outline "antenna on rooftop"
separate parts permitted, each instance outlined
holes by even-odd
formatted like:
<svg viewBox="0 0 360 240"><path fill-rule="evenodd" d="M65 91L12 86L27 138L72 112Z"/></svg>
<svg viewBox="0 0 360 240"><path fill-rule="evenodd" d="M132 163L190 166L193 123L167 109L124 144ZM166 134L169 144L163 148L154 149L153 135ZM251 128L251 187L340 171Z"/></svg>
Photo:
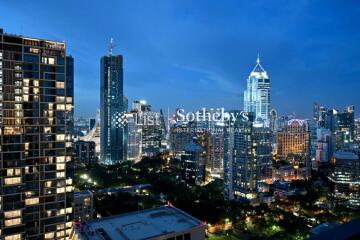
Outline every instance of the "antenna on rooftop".
<svg viewBox="0 0 360 240"><path fill-rule="evenodd" d="M113 55L113 50L115 46L113 37L110 38L109 51L109 55Z"/></svg>

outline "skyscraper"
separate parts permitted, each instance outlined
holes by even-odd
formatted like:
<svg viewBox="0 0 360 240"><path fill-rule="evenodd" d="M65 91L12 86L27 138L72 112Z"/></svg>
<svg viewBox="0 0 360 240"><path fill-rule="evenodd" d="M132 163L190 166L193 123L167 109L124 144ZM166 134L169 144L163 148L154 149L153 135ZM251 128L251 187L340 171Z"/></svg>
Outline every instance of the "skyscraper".
<svg viewBox="0 0 360 240"><path fill-rule="evenodd" d="M100 119L101 131L100 148L101 146L100 155L100 161L106 164L114 164L125 161L127 157L127 131L125 119L126 108L125 105L125 99L123 91L123 55L113 55L113 49L112 38L111 40L109 54L101 58L101 63L100 74L101 80L100 103Z"/></svg>
<svg viewBox="0 0 360 240"><path fill-rule="evenodd" d="M271 133L270 128L265 126L263 123L254 121L254 113L248 113L248 119L238 118L235 123L227 122L226 126L224 142L224 180L225 188L224 193L226 199L246 199L251 200L257 198L258 187L258 183L271 178L272 151L271 140Z"/></svg>
<svg viewBox="0 0 360 240"><path fill-rule="evenodd" d="M0 138L1 188L0 193L1 239L9 240L24 239L65 239L69 234L72 218L72 179L68 176L67 166L71 160L71 139L67 138L69 123L67 115L72 109L72 99L66 99L72 95L66 91L73 87L73 77L72 66L68 66L65 43L55 41L5 34L0 28Z"/></svg>
<svg viewBox="0 0 360 240"><path fill-rule="evenodd" d="M258 55L257 62L255 67L250 74L247 80L247 84L246 89L244 92L244 112L251 112L255 113L255 117L258 119L260 118L265 121L266 125L270 124L269 123L270 103L270 80L267 73L261 65L259 57Z"/></svg>

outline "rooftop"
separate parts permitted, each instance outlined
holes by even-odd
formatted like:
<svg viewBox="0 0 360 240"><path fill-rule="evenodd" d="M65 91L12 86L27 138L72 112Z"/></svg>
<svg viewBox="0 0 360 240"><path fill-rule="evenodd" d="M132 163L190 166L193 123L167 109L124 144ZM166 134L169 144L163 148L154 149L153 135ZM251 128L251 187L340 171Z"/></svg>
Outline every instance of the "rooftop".
<svg viewBox="0 0 360 240"><path fill-rule="evenodd" d="M311 240L324 240L322 239L331 240L344 240L349 239L347 240L354 239L360 239L360 218L357 218L347 223L331 227L330 226L327 230L321 231L317 234L314 235L309 238Z"/></svg>
<svg viewBox="0 0 360 240"><path fill-rule="evenodd" d="M357 155L355 153L346 151L338 151L334 153L334 157L337 159L356 160L358 160L359 159Z"/></svg>
<svg viewBox="0 0 360 240"><path fill-rule="evenodd" d="M74 226L77 230L81 239L94 240L112 239L121 240L135 240L146 239L166 234L180 232L196 227L203 227L203 223L195 218L176 208L171 206L162 206L164 207L155 208L108 217L78 224L78 223Z"/></svg>

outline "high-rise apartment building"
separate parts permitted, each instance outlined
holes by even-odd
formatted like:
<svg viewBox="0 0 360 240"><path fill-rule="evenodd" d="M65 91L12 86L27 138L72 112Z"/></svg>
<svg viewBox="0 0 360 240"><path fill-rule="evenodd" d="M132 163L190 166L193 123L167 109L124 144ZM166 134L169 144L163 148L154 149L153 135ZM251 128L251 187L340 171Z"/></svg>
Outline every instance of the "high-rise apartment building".
<svg viewBox="0 0 360 240"><path fill-rule="evenodd" d="M71 162L72 143L68 135L70 128L69 122L73 104L73 93L69 92L73 87L73 73L72 58L66 58L66 46L63 42L6 34L0 28L0 160L1 166L0 185L0 217L1 239L7 240L26 239L65 239L69 234L72 218L72 198L73 192L72 181L66 166Z"/></svg>
<svg viewBox="0 0 360 240"><path fill-rule="evenodd" d="M271 170L272 158L271 133L270 128L265 126L264 122L256 122L254 113L248 113L248 119L238 118L235 123L227 123L226 126L224 142L224 167L225 199L245 199L252 200L257 197L258 189L258 183L270 179L272 174Z"/></svg>
<svg viewBox="0 0 360 240"><path fill-rule="evenodd" d="M100 148L101 146L100 155L100 161L106 164L114 164L122 162L127 159L127 130L125 116L126 110L126 99L123 92L123 55L113 55L112 48L112 42L111 40L110 50L108 55L101 58L100 76L101 78L100 105L100 119L101 131Z"/></svg>
<svg viewBox="0 0 360 240"><path fill-rule="evenodd" d="M258 57L256 66L255 67L250 74L247 80L246 90L244 92L244 112L251 112L255 113L256 118L264 120L267 125L269 124L270 102L270 79L267 73L261 65L259 57Z"/></svg>

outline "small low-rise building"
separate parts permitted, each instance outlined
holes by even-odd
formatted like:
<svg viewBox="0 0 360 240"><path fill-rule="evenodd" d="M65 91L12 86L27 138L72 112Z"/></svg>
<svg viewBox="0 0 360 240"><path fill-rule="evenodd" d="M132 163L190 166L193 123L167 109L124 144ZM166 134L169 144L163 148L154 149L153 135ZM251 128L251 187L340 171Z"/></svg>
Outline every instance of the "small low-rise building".
<svg viewBox="0 0 360 240"><path fill-rule="evenodd" d="M74 219L77 221L82 221L80 222L92 220L94 211L93 204L93 194L90 190L86 190L84 191L74 192Z"/></svg>
<svg viewBox="0 0 360 240"><path fill-rule="evenodd" d="M197 219L175 207L169 205L166 206L118 215L99 219L83 223L74 223L70 237L71 240L107 240L111 239L122 240L138 240L142 239L155 240L165 240L170 239L175 240L179 239L186 240L205 240L205 224Z"/></svg>

